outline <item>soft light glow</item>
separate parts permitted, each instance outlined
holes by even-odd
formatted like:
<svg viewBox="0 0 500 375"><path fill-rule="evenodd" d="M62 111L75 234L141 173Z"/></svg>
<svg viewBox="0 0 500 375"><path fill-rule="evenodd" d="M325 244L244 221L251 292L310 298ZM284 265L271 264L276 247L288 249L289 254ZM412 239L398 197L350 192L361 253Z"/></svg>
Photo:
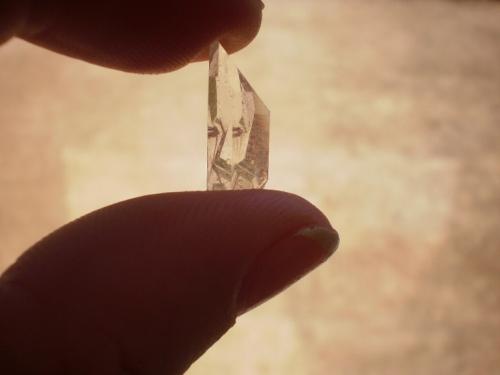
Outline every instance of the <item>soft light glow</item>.
<svg viewBox="0 0 500 375"><path fill-rule="evenodd" d="M248 48L232 56L273 112L270 154L270 177L267 188L286 190L303 196L321 207L341 233L341 247L330 262L279 297L246 316L188 372L192 375L339 374L424 374L491 373L500 367L500 316L498 251L500 247L500 146L500 42L500 2L399 1L274 0L265 5L262 32ZM0 268L5 269L26 247L64 223L97 208L127 198L155 192L205 189L206 157L207 63L198 63L168 75L148 76L127 74L93 66L15 40L0 48L0 200Z"/></svg>

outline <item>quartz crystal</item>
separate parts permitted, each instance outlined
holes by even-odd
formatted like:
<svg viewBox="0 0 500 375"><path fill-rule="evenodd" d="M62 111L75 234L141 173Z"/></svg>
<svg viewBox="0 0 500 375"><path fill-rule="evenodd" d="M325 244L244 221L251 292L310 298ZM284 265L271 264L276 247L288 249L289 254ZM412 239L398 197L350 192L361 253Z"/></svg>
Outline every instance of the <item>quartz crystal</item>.
<svg viewBox="0 0 500 375"><path fill-rule="evenodd" d="M227 53L217 41L210 47L209 81L208 153L207 178L207 190L230 190L263 188L268 178L270 112L243 75L231 62Z"/></svg>

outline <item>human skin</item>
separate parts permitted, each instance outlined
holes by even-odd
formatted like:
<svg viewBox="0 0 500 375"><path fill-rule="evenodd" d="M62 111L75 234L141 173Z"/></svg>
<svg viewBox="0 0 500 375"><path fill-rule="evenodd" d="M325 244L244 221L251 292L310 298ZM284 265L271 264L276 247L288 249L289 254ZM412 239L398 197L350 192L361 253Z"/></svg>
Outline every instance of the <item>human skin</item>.
<svg viewBox="0 0 500 375"><path fill-rule="evenodd" d="M100 209L60 228L31 247L0 278L0 373L37 374L181 374L235 323L236 318L284 289L327 259L338 246L338 235L324 215L304 199L284 192L247 190L243 191L166 193L137 198ZM200 0L177 2L146 0L140 2L60 1L32 2L0 1L0 41L16 36L57 52L111 68L138 73L160 73L178 69L193 61L204 60L209 42L219 39L230 52L243 48L256 36L260 25L262 8L261 2L221 0L209 2Z"/></svg>

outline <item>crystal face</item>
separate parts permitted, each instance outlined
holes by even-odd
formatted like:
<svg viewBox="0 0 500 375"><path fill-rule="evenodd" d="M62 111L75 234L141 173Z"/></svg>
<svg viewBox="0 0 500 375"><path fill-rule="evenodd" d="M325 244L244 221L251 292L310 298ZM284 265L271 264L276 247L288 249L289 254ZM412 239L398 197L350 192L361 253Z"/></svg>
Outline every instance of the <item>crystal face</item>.
<svg viewBox="0 0 500 375"><path fill-rule="evenodd" d="M227 53L217 41L210 48L209 81L208 151L207 180L207 190L230 190L263 188L268 180L269 136L270 112L243 75L231 62Z"/></svg>

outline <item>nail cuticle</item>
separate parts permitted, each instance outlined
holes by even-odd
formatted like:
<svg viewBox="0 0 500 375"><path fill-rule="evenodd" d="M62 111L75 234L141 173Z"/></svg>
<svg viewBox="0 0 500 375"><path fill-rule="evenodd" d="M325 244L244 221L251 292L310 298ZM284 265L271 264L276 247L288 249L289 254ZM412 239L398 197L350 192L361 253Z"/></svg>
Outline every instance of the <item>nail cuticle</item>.
<svg viewBox="0 0 500 375"><path fill-rule="evenodd" d="M321 227L317 226L311 226L309 227L305 227L296 232L295 236L300 236L311 239L316 242L327 251L333 254L338 248L340 240L338 233L334 230Z"/></svg>

